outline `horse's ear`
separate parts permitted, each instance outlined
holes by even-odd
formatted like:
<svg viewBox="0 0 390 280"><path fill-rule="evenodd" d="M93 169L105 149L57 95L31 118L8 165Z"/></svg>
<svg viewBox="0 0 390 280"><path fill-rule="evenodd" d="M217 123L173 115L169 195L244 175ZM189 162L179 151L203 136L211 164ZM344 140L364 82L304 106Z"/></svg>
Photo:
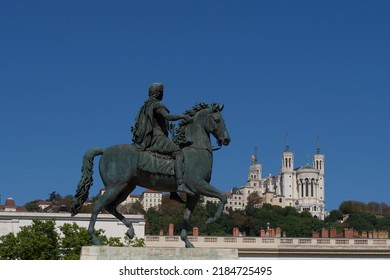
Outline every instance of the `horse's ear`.
<svg viewBox="0 0 390 280"><path fill-rule="evenodd" d="M221 111L223 110L224 106L225 105L221 105L217 103L213 103L212 105L212 109L214 112Z"/></svg>

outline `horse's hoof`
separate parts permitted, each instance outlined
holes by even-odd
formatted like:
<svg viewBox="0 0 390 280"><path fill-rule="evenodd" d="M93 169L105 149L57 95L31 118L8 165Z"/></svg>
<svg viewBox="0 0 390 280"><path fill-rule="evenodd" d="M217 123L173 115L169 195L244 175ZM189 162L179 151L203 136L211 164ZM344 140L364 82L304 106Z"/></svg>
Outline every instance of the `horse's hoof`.
<svg viewBox="0 0 390 280"><path fill-rule="evenodd" d="M126 233L129 238L129 239L133 239L134 235L135 235L134 230L135 229L131 229L129 228Z"/></svg>
<svg viewBox="0 0 390 280"><path fill-rule="evenodd" d="M213 223L218 219L214 218L208 218L206 222L207 225Z"/></svg>
<svg viewBox="0 0 390 280"><path fill-rule="evenodd" d="M102 243L99 238L98 238L95 236L93 236L92 239L92 244L98 246L102 245Z"/></svg>

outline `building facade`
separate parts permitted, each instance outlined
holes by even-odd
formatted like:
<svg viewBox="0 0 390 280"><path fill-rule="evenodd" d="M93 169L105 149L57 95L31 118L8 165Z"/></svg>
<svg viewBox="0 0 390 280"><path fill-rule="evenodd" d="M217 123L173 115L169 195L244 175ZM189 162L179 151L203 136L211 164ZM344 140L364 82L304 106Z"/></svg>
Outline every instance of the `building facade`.
<svg viewBox="0 0 390 280"><path fill-rule="evenodd" d="M145 190L141 195L131 194L120 204L123 207L129 207L134 203L138 201L141 203L145 212L150 208L154 208L158 209L162 202L162 192L155 191L151 190ZM100 189L100 194L101 196L105 192L105 188Z"/></svg>
<svg viewBox="0 0 390 280"><path fill-rule="evenodd" d="M143 206L144 210L147 211L148 211L149 208L154 208L158 209L162 202L162 192L155 191L151 190L145 190L147 191L143 192L139 198L139 200Z"/></svg>
<svg viewBox="0 0 390 280"><path fill-rule="evenodd" d="M226 205L226 210L230 209L235 210L237 209L244 210L250 193L256 192L264 203L285 207L289 206L294 207L298 212L309 211L313 216L323 220L326 214L325 207L325 194L324 163L325 157L320 151L319 146L312 158L312 164L307 163L305 166L295 168L294 154L287 145L282 154L282 165L279 174L272 176L262 177L262 166L258 161L256 154L252 155L252 159L249 168L247 184L239 188L233 188L231 193L228 194L228 201ZM204 202L218 202L218 200L213 198L205 198Z"/></svg>

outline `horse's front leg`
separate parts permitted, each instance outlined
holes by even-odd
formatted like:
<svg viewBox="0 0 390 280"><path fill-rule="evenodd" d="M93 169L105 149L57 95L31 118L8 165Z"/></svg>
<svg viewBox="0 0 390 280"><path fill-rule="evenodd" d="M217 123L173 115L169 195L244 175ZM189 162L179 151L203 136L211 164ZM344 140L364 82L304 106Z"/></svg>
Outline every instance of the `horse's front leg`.
<svg viewBox="0 0 390 280"><path fill-rule="evenodd" d="M183 227L181 233L181 240L186 243L185 244L185 248L194 248L194 245L190 242L189 242L187 234L187 230L189 230L189 226L191 217L195 207L198 201L200 196L197 194L193 196L187 196L186 202L186 206L184 211L183 222Z"/></svg>
<svg viewBox="0 0 390 280"><path fill-rule="evenodd" d="M210 224L218 220L221 216L223 212L225 205L227 202L227 196L222 192L208 183L207 182L203 182L200 186L199 191L200 194L205 196L217 198L221 201L220 202L217 210L213 217L208 218L208 219L205 224Z"/></svg>

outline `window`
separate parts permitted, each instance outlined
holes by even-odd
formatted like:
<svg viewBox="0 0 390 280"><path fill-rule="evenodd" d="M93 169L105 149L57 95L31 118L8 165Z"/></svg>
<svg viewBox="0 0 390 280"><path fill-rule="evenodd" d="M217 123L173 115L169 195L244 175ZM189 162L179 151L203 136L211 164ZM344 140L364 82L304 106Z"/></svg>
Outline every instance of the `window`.
<svg viewBox="0 0 390 280"><path fill-rule="evenodd" d="M306 197L309 197L309 180L307 179L305 179L306 191Z"/></svg>
<svg viewBox="0 0 390 280"><path fill-rule="evenodd" d="M311 182L311 197L314 197L314 178Z"/></svg>

